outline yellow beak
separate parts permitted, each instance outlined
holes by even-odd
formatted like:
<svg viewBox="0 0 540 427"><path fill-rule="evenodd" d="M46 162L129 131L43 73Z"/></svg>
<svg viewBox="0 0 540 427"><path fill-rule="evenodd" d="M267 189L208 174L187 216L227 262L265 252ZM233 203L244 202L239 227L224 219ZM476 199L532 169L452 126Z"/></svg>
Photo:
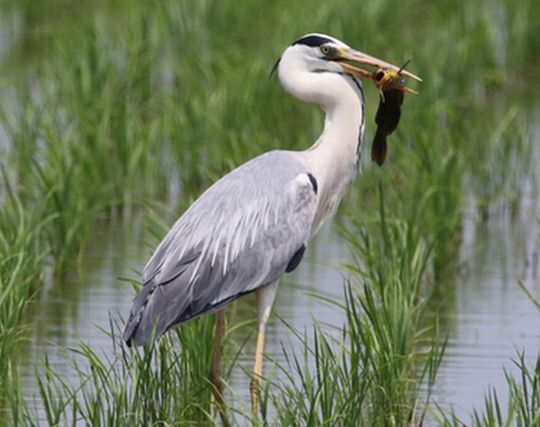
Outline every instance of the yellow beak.
<svg viewBox="0 0 540 427"><path fill-rule="evenodd" d="M339 61L344 61L344 60L375 67L376 71L370 72L365 70L344 62L340 62L340 65L346 73L368 79L373 80L380 90L384 90L388 86L392 84L393 88L416 94L417 92L401 84L395 85L394 83L402 77L410 78L422 83L422 79L416 75L404 69L404 66L400 67L364 53L351 49L342 49L335 58Z"/></svg>

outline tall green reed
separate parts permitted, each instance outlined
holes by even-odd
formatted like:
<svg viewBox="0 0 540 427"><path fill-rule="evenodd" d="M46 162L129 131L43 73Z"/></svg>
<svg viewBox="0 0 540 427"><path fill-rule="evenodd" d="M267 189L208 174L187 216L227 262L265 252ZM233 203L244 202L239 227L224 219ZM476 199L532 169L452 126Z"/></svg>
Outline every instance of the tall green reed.
<svg viewBox="0 0 540 427"><path fill-rule="evenodd" d="M182 426L195 425L212 425L211 389L208 379L208 369L213 339L213 317L206 317L194 321L159 341L139 350L128 351L121 337L121 326L115 321L111 321L109 334L111 338L112 350L106 354L102 354L82 343L71 351L70 359L73 376L69 381L46 361L43 372L38 378L39 398L36 408L29 403L20 406L12 421L16 425L69 425L75 423L112 426L169 424Z"/></svg>
<svg viewBox="0 0 540 427"><path fill-rule="evenodd" d="M283 96L266 74L279 53L268 40L274 40L282 46L307 29L307 20L298 21L289 32L270 39L276 21L288 20L279 12L283 1L273 6L268 14L260 14L258 4L250 2L240 9L227 2L151 2L152 10L137 1L126 1L123 15L99 2L97 17L67 23L67 31L51 35L51 52L40 71L34 96L19 97L20 115L9 128L13 158L18 160L22 184L42 197L52 184L59 187L50 211L62 212L51 235L51 245L60 270L67 268L68 259L83 246L92 224L108 207L170 197L176 204L179 195L193 196L219 176L250 157L276 147L305 148L320 130L320 114ZM411 52L419 39L429 40L414 54L414 67L427 81L421 86L421 102L408 100L402 128L415 131L403 145L409 149L394 152L405 166L415 151L427 150L421 161L430 161L425 169L427 178L445 166L449 148L460 157L466 152L467 138L452 132L442 140L434 138L436 122L454 127L459 118L456 109L475 99L489 87L490 73L504 73L508 64L495 61L500 44L517 43L516 37L529 37L528 22L514 14L506 4L500 4L501 15L513 17L506 23L512 38L493 44L493 30L499 21L490 19L484 4L452 8L444 3L417 9L412 1L397 8L392 0L345 6L323 5L311 17L312 24L359 43L370 33L369 50L398 61ZM460 205L455 196L462 171L454 167L447 175L453 177L446 202L439 193L438 205ZM287 17L306 12L299 4L287 4ZM451 62L439 47L456 43ZM259 35L255 39L238 37L229 30L233 26L240 33ZM513 57L512 68L528 59L526 49L520 57ZM296 126L277 126L288 117L295 116ZM468 36L455 41L456 32ZM410 174L409 166L403 167L404 176ZM537 8L527 5L533 16ZM384 22L385 32L375 23ZM402 28L399 38L393 33Z"/></svg>
<svg viewBox="0 0 540 427"><path fill-rule="evenodd" d="M323 331L316 323L311 339L298 333L303 346L303 354L292 354L284 348L285 362L277 365L286 381L274 380L277 391L270 391L267 399L275 405L279 425L402 425L422 422L436 373L444 351L444 340L440 341L437 333L426 329L422 319L432 291L432 280L430 272L431 244L423 238L414 218L407 222L387 215L381 192L379 217L373 225L357 227L358 232L351 232L346 235L358 260L351 268L352 282L347 288L344 307L347 319L337 336Z"/></svg>
<svg viewBox="0 0 540 427"><path fill-rule="evenodd" d="M520 138L516 147L512 134L521 134L521 122L513 120L501 133L482 117L495 92L511 89L535 60L540 37L535 24L540 18L540 7L533 1L500 1L494 13L486 2L439 2L426 5L413 1L320 2L307 10L304 4L278 1L263 9L257 1L247 1L240 7L232 1L143 2L124 0L114 4L96 3L99 13L62 14L68 23L58 32L51 27L45 2L7 2L20 8L26 27L49 41L36 66L13 84L19 94L4 114L11 150L1 161L9 166L10 181L24 212L39 216L36 240L45 242L31 257L50 252L49 262L60 272L70 267L82 252L98 220L109 217L111 207L166 201L183 205L224 172L255 155L273 148L307 148L321 129L321 113L284 96L267 74L282 48L306 31L327 31L363 49L397 62L412 56L414 71L424 77L420 98L407 98L400 130L392 136L389 161L382 172L366 166L360 187L350 198L349 212L378 207L372 186L384 182L387 210L396 214L398 225L386 225L391 245L400 240L429 242L435 277L444 277L444 266L458 254L466 176L475 176L480 209L492 204L501 190L518 199L523 174L514 172L528 154L527 141ZM379 265L377 274L370 272L362 298L405 302L418 290L406 288L405 295L392 295L399 290L383 290L382 283L393 283L403 293L397 270ZM392 402L400 400L407 388L399 384L410 368L401 366L397 357L379 377L398 386L393 396L372 396L397 419ZM402 348L403 354L415 347L406 336L417 327L414 321L378 345L387 349ZM383 324L398 313L376 312L372 320ZM368 89L368 116L373 117L376 93ZM13 293L22 307L28 299L28 292ZM391 265L398 254L380 256ZM367 241L374 248L384 233ZM27 269L35 279L41 273L39 268ZM487 173L477 175L478 161ZM502 162L507 173L496 176ZM362 311L368 313L369 299L365 299ZM57 1L60 9L73 2ZM489 143L477 144L487 134ZM374 268L378 264L366 254ZM484 185L497 177L496 184ZM374 126L368 118L368 130Z"/></svg>
<svg viewBox="0 0 540 427"><path fill-rule="evenodd" d="M36 290L38 282L38 276L42 271L45 255L40 237L40 231L46 224L48 217L41 216L42 212L27 212L17 198L8 189L0 193L3 200L3 208L0 212L0 407L4 409L4 405L17 385L16 368L16 345L23 336L20 326L21 320L28 301ZM0 420L6 415L0 409Z"/></svg>

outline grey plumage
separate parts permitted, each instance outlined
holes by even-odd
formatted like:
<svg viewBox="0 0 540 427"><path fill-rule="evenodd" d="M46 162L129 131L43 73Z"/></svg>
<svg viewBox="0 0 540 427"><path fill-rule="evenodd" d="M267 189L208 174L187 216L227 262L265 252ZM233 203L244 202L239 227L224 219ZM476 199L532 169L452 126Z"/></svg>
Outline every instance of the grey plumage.
<svg viewBox="0 0 540 427"><path fill-rule="evenodd" d="M154 329L156 338L174 326L200 314L210 312L240 297L272 282L285 272L294 269L298 264L311 235L317 204L317 177L312 175L301 152L273 151L255 158L224 176L199 197L178 220L162 241L145 267L143 277L143 288L135 300L123 335L128 344L142 345L148 341Z"/></svg>
<svg viewBox="0 0 540 427"><path fill-rule="evenodd" d="M350 63L356 63L393 71L420 81L418 77L389 63L356 50L335 38L323 34L311 33L302 37L286 48L274 68L284 89L301 101L318 105L325 111L324 129L315 143L302 152L274 151L260 156L234 170L211 187L187 210L161 242L144 270L142 291L135 299L124 334L127 344L141 345L148 342L154 332L158 337L172 327L199 314L212 312L245 294L256 291L257 307L257 334L254 363L250 387L252 416L257 419L260 398L259 383L262 377L266 325L274 302L280 275L295 269L300 262L309 241L326 220L334 213L360 167L360 151L364 130L364 96L359 77L371 80L374 74ZM224 319L223 312L217 312L209 382L224 425L229 425L223 398L223 384L220 374L220 361Z"/></svg>

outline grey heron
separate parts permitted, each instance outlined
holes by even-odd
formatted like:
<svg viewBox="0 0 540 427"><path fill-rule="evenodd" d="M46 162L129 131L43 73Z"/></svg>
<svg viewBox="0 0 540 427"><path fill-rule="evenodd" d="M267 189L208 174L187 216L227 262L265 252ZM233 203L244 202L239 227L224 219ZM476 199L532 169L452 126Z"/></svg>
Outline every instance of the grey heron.
<svg viewBox="0 0 540 427"><path fill-rule="evenodd" d="M365 122L363 86L358 77L371 79L372 73L350 64L354 62L382 69L398 71L399 67L363 53L328 35L313 33L302 37L286 48L276 66L281 84L291 94L302 101L319 105L326 113L323 133L311 147L303 151L276 150L261 155L236 168L212 185L188 208L162 240L144 268L142 289L135 299L125 328L124 337L128 345L143 345L153 337L158 337L177 325L204 313L217 313L215 337L210 378L217 401L222 403L219 369L223 323L223 307L244 295L256 292L258 319L255 359L250 390L253 415L257 416L266 324L271 310L281 276L297 267L310 241L324 223L336 210L346 190L358 171ZM414 74L402 70L404 76L419 80Z"/></svg>

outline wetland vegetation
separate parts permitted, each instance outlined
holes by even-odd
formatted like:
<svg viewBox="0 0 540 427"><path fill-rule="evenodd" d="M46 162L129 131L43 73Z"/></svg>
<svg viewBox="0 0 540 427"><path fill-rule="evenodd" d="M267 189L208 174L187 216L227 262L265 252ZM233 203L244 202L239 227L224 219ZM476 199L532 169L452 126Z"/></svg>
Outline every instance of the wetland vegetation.
<svg viewBox="0 0 540 427"><path fill-rule="evenodd" d="M143 350L128 351L121 341L122 318L111 318L109 334L112 351L104 355L83 341L68 358L76 374L69 378L47 363L40 369L33 399L21 390L19 356L30 334L24 315L45 288L66 286L65 277L79 275L97 231L142 218L155 243L174 218L206 187L236 165L273 148L304 149L315 140L322 127L322 113L289 97L267 73L283 49L298 36L313 31L329 33L360 49L399 64L412 57L411 70L424 78L418 97L406 96L400 128L389 138L389 155L382 169L369 162L378 92L367 87L367 133L363 148L362 171L338 213L339 232L350 247L353 261L344 268L343 297L329 301L346 320L333 328L315 321L311 331L288 329L297 344L293 349L282 343L280 360L266 360L272 368L263 388L260 425L416 425L423 422L441 425L540 425L540 341L532 364L518 348L514 359L520 375L505 372L509 398L502 399L495 388L486 393L483 407L471 408L471 419L463 420L434 400L432 391L448 342L436 315L451 300L454 279L468 273L460 256L466 214L483 225L504 214L516 218L521 207L536 198L538 148L533 145L527 112L534 107L540 57L540 3L530 0L466 1L370 0L356 3L331 0L310 3L278 1L267 4L226 0L145 1L1 0L2 29L0 96L0 419L11 425L219 425L207 380L213 329L212 317L196 319ZM254 327L250 322L236 322L232 311L225 343L227 381L242 352L251 352L250 337L240 340L234 332ZM226 393L233 424L250 423L249 407L232 385ZM539 298L539 287L522 282L532 304ZM137 272L128 277L137 286Z"/></svg>

